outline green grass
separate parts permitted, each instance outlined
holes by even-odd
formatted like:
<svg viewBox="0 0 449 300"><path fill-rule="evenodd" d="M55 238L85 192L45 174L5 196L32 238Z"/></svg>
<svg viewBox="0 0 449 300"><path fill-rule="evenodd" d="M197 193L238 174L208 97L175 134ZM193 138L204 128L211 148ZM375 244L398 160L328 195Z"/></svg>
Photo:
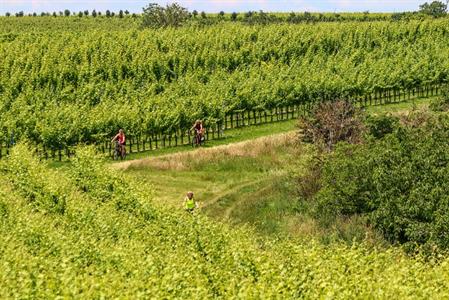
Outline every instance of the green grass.
<svg viewBox="0 0 449 300"><path fill-rule="evenodd" d="M295 127L297 120L293 119L294 120L289 120L253 126L248 126L229 130L225 130L223 138L208 141L203 148L209 148L253 139L264 136L287 132L295 129ZM185 145L187 146L169 147L143 152L128 154L127 160L138 159L151 156L151 157L183 152L194 150L191 145Z"/></svg>
<svg viewBox="0 0 449 300"><path fill-rule="evenodd" d="M396 113L406 112L415 109L428 108L429 102L438 97L430 97L428 98L416 98L409 101L389 104L386 105L370 106L366 108L366 112L370 114Z"/></svg>

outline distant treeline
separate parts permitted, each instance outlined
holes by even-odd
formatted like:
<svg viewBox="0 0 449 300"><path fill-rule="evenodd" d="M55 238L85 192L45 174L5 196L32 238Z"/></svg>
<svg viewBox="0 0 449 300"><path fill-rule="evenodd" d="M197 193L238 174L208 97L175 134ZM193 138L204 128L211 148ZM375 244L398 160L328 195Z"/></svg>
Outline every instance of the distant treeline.
<svg viewBox="0 0 449 300"><path fill-rule="evenodd" d="M210 14L212 13L193 11L188 13L188 23L207 25L211 25L222 22L239 22L247 24L265 24L288 23L294 24L301 23L330 22L348 22L355 21L360 22L383 21L417 20L422 19L447 16L447 14L441 14L437 16L419 11L395 13L371 13L367 11L359 13L320 13L302 12L280 13L270 13L262 11L252 11L237 13L238 12L228 13L222 12ZM72 12L68 9L63 11L55 12L27 13L27 14L22 11L14 14L7 12L6 17L52 17L93 18L133 18L138 19L142 18L143 14L130 13L128 10L116 12L108 10L102 12L94 10L92 11L87 10L76 12Z"/></svg>

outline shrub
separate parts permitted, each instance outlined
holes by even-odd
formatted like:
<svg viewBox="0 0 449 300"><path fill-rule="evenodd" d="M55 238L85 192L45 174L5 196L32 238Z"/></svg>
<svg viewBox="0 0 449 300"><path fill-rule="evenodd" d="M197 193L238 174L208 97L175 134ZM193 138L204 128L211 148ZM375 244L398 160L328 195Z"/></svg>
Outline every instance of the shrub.
<svg viewBox="0 0 449 300"><path fill-rule="evenodd" d="M321 150L331 151L335 146L339 142L345 141L352 144L361 143L365 128L361 111L347 101L340 100L333 102L324 102L317 105L313 110L309 116L300 118L299 124L300 134L302 141L315 143Z"/></svg>
<svg viewBox="0 0 449 300"><path fill-rule="evenodd" d="M449 248L449 185L449 116L436 116L421 127L402 127L380 140L372 140L369 144L357 145L341 144L328 156L323 164L321 180L322 188L316 195L316 214L320 216L361 214L367 216L370 224L379 230L390 241L405 244L412 247L419 245L429 246L436 245L442 248Z"/></svg>
<svg viewBox="0 0 449 300"><path fill-rule="evenodd" d="M421 5L420 6L420 12L426 15L428 15L432 16L436 18L445 16L447 13L447 4L444 3L440 1L434 1L429 4L427 2Z"/></svg>
<svg viewBox="0 0 449 300"><path fill-rule="evenodd" d="M449 85L447 85L443 87L441 96L431 101L430 105L429 106L430 110L440 112L449 110Z"/></svg>
<svg viewBox="0 0 449 300"><path fill-rule="evenodd" d="M398 127L399 123L399 118L388 114L384 114L377 116L369 116L366 120L366 126L370 135L377 139L383 138L385 135L390 134Z"/></svg>
<svg viewBox="0 0 449 300"><path fill-rule="evenodd" d="M143 16L142 27L151 27L156 28L173 26L174 27L178 27L183 25L189 18L189 13L186 8L183 7L176 3L171 4L166 6L165 8L155 3L151 3L144 10Z"/></svg>

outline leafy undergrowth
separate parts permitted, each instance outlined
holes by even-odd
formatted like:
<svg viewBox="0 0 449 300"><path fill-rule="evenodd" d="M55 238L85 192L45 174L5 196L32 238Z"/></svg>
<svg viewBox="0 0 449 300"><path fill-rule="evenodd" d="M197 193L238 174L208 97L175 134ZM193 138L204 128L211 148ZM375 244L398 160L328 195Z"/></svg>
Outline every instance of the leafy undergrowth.
<svg viewBox="0 0 449 300"><path fill-rule="evenodd" d="M254 232L247 228L231 228L224 224L214 222L200 214L191 215L153 203L150 189L114 170L109 169L88 150L81 151L73 167L66 171L41 168L39 162L21 145L12 150L11 158L3 162L0 177L0 298L180 298L187 299L222 298L347 298L449 298L449 260L441 259L436 263L408 257L398 249L378 250L363 244L350 246L335 243L327 246L311 241L283 241L255 238ZM55 197L46 194L64 198L64 209L54 209ZM37 170L42 177L33 175ZM7 167L14 162L14 168Z"/></svg>
<svg viewBox="0 0 449 300"><path fill-rule="evenodd" d="M310 212L310 207L299 201L297 175L305 172L309 162L315 155L314 148L298 144L295 132L269 136L253 140L229 145L122 163L114 166L126 169L126 173L142 186L153 186L156 202L179 211L186 192L192 190L200 204L202 213L214 219L238 226L248 225L258 234L262 236L315 239L326 245L336 241L349 244L365 241L372 245L384 245L385 241L358 217L343 217L334 221L332 225L322 226Z"/></svg>

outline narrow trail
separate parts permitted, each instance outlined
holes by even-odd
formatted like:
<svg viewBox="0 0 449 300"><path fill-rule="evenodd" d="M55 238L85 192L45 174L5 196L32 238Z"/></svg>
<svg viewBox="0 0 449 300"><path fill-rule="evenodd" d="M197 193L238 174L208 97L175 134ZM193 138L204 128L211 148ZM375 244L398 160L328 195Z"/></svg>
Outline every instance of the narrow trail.
<svg viewBox="0 0 449 300"><path fill-rule="evenodd" d="M217 204L223 199L227 197L235 194L244 189L258 184L268 180L270 178L262 178L264 179L260 179L249 181L243 182L243 183L216 195L211 199L204 202L203 209L206 208L206 209L212 206ZM231 207L229 207L225 210L224 215L225 218L229 217L231 211L235 208L236 204L234 200Z"/></svg>

